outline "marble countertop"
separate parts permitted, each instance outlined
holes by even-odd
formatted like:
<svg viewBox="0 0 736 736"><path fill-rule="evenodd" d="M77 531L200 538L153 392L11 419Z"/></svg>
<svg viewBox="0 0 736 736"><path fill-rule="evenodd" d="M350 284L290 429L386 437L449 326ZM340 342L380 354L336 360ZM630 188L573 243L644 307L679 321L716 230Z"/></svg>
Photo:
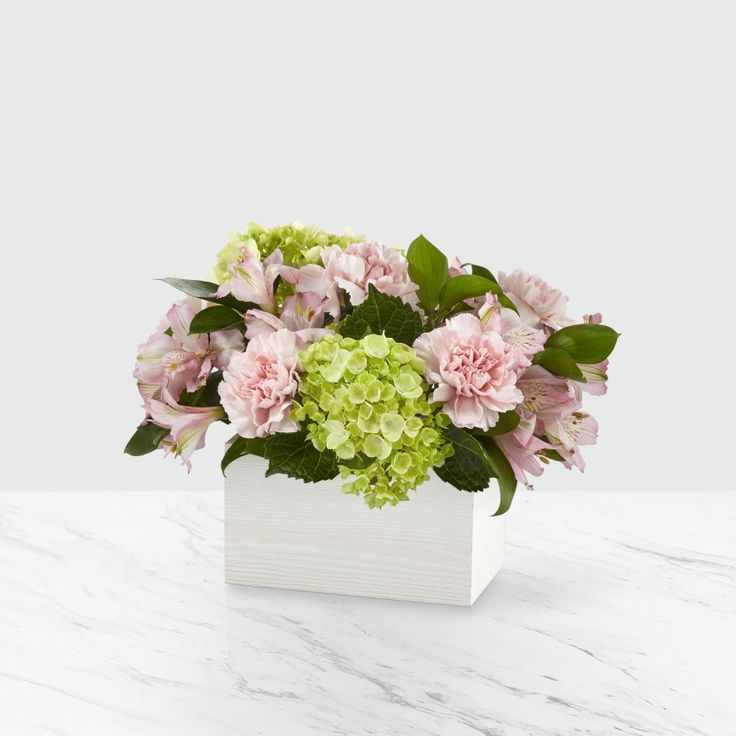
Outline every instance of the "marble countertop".
<svg viewBox="0 0 736 736"><path fill-rule="evenodd" d="M0 493L0 733L4 736L174 736L289 735L324 734L420 736L515 736L644 734L728 736L736 730L733 685L736 655L736 493L519 493L508 519L506 565L472 609L229 586L223 583L221 493Z"/></svg>

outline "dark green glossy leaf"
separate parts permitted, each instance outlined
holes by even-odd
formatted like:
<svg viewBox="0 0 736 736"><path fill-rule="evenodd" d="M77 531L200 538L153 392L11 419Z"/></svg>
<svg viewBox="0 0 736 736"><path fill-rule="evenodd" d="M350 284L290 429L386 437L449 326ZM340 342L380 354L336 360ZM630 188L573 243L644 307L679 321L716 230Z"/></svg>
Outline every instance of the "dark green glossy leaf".
<svg viewBox="0 0 736 736"><path fill-rule="evenodd" d="M215 371L206 378L206 383L194 392L183 390L177 402L184 406L208 407L221 405L218 389L219 385L223 378L223 373L220 371Z"/></svg>
<svg viewBox="0 0 736 736"><path fill-rule="evenodd" d="M171 431L152 423L148 423L138 427L128 442L123 452L133 456L141 456L157 450L161 442Z"/></svg>
<svg viewBox="0 0 736 736"><path fill-rule="evenodd" d="M619 336L617 332L608 326L595 324L582 324L565 327L552 334L548 339L545 347L562 349L568 352L577 363L595 364L605 360L613 351Z"/></svg>
<svg viewBox="0 0 736 736"><path fill-rule="evenodd" d="M244 316L230 307L221 305L217 305L204 309L195 315L191 322L189 332L191 334L209 333L218 331L244 327Z"/></svg>
<svg viewBox="0 0 736 736"><path fill-rule="evenodd" d="M316 482L335 478L339 473L339 460L332 450L318 451L307 437L306 431L276 434L268 437L265 444L265 455L269 462L269 466L266 473L266 477L279 473L308 482Z"/></svg>
<svg viewBox="0 0 736 736"><path fill-rule="evenodd" d="M460 275L449 280L442 288L439 297L439 304L440 310L447 310L455 304L471 298L485 295L497 285L493 282L481 276L473 275Z"/></svg>
<svg viewBox="0 0 736 736"><path fill-rule="evenodd" d="M448 262L446 256L421 234L410 245L407 252L408 269L410 278L418 287L418 295L422 305L428 313L433 312L439 302L439 295L442 288L449 278L448 271Z"/></svg>
<svg viewBox="0 0 736 736"><path fill-rule="evenodd" d="M217 297L216 292L219 287L216 283L198 280L189 280L169 277L169 278L158 279L190 296L196 297L213 303L231 307L242 313L257 305L241 302L231 295L227 295L223 297Z"/></svg>
<svg viewBox="0 0 736 736"><path fill-rule="evenodd" d="M474 492L483 490L488 487L493 473L487 454L479 440L463 429L452 426L444 429L443 434L447 441L451 443L454 449L454 454L445 460L444 465L434 468L435 473L444 481L460 490Z"/></svg>
<svg viewBox="0 0 736 736"><path fill-rule="evenodd" d="M555 375L567 378L572 378L577 381L586 382L584 375L570 354L564 350L551 347L545 347L545 349L535 355L532 362L543 367Z"/></svg>
<svg viewBox="0 0 736 736"><path fill-rule="evenodd" d="M238 436L228 447L221 462L221 469L224 476L225 469L235 460L246 455L255 455L265 457L265 446L266 440L263 438L245 438Z"/></svg>
<svg viewBox="0 0 736 736"><path fill-rule="evenodd" d="M423 330L421 316L410 306L397 297L389 296L378 291L374 286L370 284L368 297L348 316L339 324L338 331L341 336L360 339L367 334L383 334L397 341L411 346Z"/></svg>
<svg viewBox="0 0 736 736"><path fill-rule="evenodd" d="M483 444L488 456L495 477L497 477L500 491L500 501L499 506L494 516L502 515L510 508L516 488L517 482L513 469L505 455L492 438L483 438Z"/></svg>
<svg viewBox="0 0 736 736"><path fill-rule="evenodd" d="M375 462L375 458L369 457L361 453L357 453L353 458L347 460L345 459L340 459L339 464L353 470L361 470L367 468Z"/></svg>

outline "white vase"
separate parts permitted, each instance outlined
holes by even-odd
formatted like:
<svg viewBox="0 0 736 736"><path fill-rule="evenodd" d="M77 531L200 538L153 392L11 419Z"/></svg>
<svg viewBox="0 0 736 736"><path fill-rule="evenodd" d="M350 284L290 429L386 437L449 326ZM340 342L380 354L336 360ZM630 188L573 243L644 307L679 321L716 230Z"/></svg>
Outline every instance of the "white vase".
<svg viewBox="0 0 736 736"><path fill-rule="evenodd" d="M230 464L225 473L225 578L228 583L447 604L471 605L502 566L504 549L504 518L492 516L499 502L496 488L477 493L458 491L434 476L410 495L410 501L378 509L369 509L359 497L340 493L341 479L307 484L280 474L265 479L266 460L248 455Z"/></svg>

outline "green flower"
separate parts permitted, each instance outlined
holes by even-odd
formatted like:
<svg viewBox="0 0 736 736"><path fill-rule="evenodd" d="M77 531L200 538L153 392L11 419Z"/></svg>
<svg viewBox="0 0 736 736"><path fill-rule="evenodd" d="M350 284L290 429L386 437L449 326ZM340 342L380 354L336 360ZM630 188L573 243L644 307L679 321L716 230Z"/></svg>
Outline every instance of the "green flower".
<svg viewBox="0 0 736 736"><path fill-rule="evenodd" d="M317 262L322 248L332 245L337 245L343 248L352 243L361 241L362 237L350 232L341 236L325 232L317 227L304 225L298 221L288 225L271 228L266 228L255 223L250 223L245 232L232 234L227 244L218 252L216 264L211 271L210 279L218 284L222 284L230 278L226 267L238 259L241 247L246 246L263 259L267 258L275 249L280 249L283 255L285 264L298 267L304 264Z"/></svg>
<svg viewBox="0 0 736 736"><path fill-rule="evenodd" d="M444 439L441 430L449 425L449 418L440 411L440 406L429 402L429 388L424 379L424 364L412 348L381 335L368 335L360 340L331 335L313 344L299 355L303 369L299 400L291 415L307 429L307 435L317 450L331 449L342 460L341 473L346 482L343 487L344 492L362 496L369 507L378 507L406 500L408 492L426 480L431 467L442 465L453 449Z"/></svg>

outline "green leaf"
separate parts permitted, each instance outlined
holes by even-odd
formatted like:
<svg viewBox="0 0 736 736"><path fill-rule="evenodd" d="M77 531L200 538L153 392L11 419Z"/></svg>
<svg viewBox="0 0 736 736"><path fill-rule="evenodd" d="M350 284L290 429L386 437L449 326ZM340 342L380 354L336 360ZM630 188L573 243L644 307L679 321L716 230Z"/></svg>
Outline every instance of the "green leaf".
<svg viewBox="0 0 736 736"><path fill-rule="evenodd" d="M508 411L500 414L498 421L495 426L490 429L485 431L481 430L474 430L473 434L481 436L498 436L513 431L518 425L520 421L520 415L514 411Z"/></svg>
<svg viewBox="0 0 736 736"><path fill-rule="evenodd" d="M169 435L170 430L152 423L148 423L138 427L128 442L123 452L133 456L140 456L145 455L156 450L164 438Z"/></svg>
<svg viewBox="0 0 736 736"><path fill-rule="evenodd" d="M447 314L447 318L454 316L463 312L474 311L474 307L464 302L460 302L452 307Z"/></svg>
<svg viewBox="0 0 736 736"><path fill-rule="evenodd" d="M500 494L500 501L499 506L494 516L502 515L510 508L516 488L517 482L513 469L505 455L492 438L484 438L483 442L494 476L498 478Z"/></svg>
<svg viewBox="0 0 736 736"><path fill-rule="evenodd" d="M268 437L265 444L265 456L269 461L269 466L266 473L267 477L279 473L308 482L316 482L335 478L339 473L339 460L332 450L318 451L307 437L306 431L276 434Z"/></svg>
<svg viewBox="0 0 736 736"><path fill-rule="evenodd" d="M230 307L221 305L204 308L203 310L195 315L191 322L189 330L189 334L193 334L208 333L236 328L240 328L244 326L244 316Z"/></svg>
<svg viewBox="0 0 736 736"><path fill-rule="evenodd" d="M562 456L558 451L551 449L543 449L539 451L543 456L551 460L559 462L564 462L565 459Z"/></svg>
<svg viewBox="0 0 736 736"><path fill-rule="evenodd" d="M213 303L231 307L242 313L257 306L253 304L241 302L231 295L227 295L223 297L217 297L216 293L218 285L207 281L182 279L169 277L169 278L158 279L162 281L190 296L196 297Z"/></svg>
<svg viewBox="0 0 736 736"><path fill-rule="evenodd" d="M245 438L238 436L229 446L226 451L221 462L221 470L224 476L226 467L235 460L246 455L255 455L265 457L265 444L266 440L263 438Z"/></svg>
<svg viewBox="0 0 736 736"><path fill-rule="evenodd" d="M223 371L213 371L207 378L205 384L193 392L183 390L177 402L184 406L207 407L217 406L221 403L218 391L218 387L223 378Z"/></svg>
<svg viewBox="0 0 736 736"><path fill-rule="evenodd" d="M421 304L428 313L433 312L439 302L439 295L442 288L449 278L448 271L448 262L446 256L421 234L410 245L407 252L408 270L410 278L418 287L418 294Z"/></svg>
<svg viewBox="0 0 736 736"><path fill-rule="evenodd" d="M564 350L558 348L546 347L542 351L536 354L532 360L533 364L539 365L543 367L553 374L561 377L572 378L577 381L586 382L584 375L570 354Z"/></svg>
<svg viewBox="0 0 736 736"><path fill-rule="evenodd" d="M497 284L481 276L473 275L461 275L448 280L442 288L439 297L439 306L441 311L446 310L455 304L463 301L467 299L485 295L494 288Z"/></svg>
<svg viewBox="0 0 736 736"><path fill-rule="evenodd" d="M421 317L410 305L404 303L400 298L387 295L380 292L371 283L367 298L348 316L341 322L338 328L339 335L360 339L367 334L383 334L399 342L411 345L422 332L423 328Z"/></svg>
<svg viewBox="0 0 736 736"><path fill-rule="evenodd" d="M361 470L367 468L375 462L375 458L368 457L362 453L357 453L352 459L340 459L339 464L353 470Z"/></svg>
<svg viewBox="0 0 736 736"><path fill-rule="evenodd" d="M482 266L475 264L465 264L470 265L472 274L476 275L481 276L495 283L498 283L496 278L490 270Z"/></svg>
<svg viewBox="0 0 736 736"><path fill-rule="evenodd" d="M446 440L451 443L454 449L454 454L445 460L444 465L434 468L435 473L444 481L460 490L467 491L481 491L488 487L493 473L487 454L479 440L463 429L452 426L445 429L443 433Z"/></svg>
<svg viewBox="0 0 736 736"><path fill-rule="evenodd" d="M168 277L160 279L162 281L190 296L196 297L207 300L211 300L218 288L218 285L210 282L197 280L191 280Z"/></svg>
<svg viewBox="0 0 736 736"><path fill-rule="evenodd" d="M605 360L613 351L619 336L617 332L608 326L596 324L582 324L565 327L552 334L547 340L545 347L562 349L568 352L577 363L593 364Z"/></svg>

